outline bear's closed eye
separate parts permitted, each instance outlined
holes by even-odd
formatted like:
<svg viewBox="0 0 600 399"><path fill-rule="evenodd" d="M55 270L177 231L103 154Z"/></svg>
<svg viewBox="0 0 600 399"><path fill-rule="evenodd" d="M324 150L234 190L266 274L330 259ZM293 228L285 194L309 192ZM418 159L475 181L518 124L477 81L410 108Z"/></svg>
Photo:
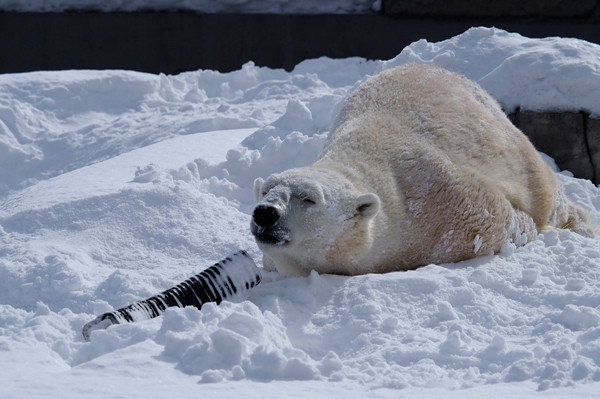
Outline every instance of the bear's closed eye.
<svg viewBox="0 0 600 399"><path fill-rule="evenodd" d="M372 204L368 203L367 204L363 204L357 207L357 211L360 213L361 213L368 209Z"/></svg>

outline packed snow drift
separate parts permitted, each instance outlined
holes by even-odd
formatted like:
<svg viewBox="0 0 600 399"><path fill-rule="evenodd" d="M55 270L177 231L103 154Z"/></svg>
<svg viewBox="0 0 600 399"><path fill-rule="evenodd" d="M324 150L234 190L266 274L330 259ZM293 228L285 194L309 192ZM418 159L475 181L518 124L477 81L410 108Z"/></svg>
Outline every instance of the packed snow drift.
<svg viewBox="0 0 600 399"><path fill-rule="evenodd" d="M307 60L289 73L248 64L231 74L202 70L170 76L123 71L64 71L0 75L0 382L0 397L158 397L168 394L179 398L196 397L203 392L225 396L253 393L262 397L330 397L336 394L379 397L440 397L480 397L485 394L526 397L598 394L600 387L600 237L586 238L568 231L547 231L522 249L506 245L500 253L455 264L430 265L414 271L352 277L312 274L306 278L283 279L276 273L263 271L262 283L236 302L208 303L201 308L170 308L159 318L92 331L89 343L82 338L82 326L99 315L164 291L241 248L260 264L260 254L249 232L253 178L293 167L311 164L320 152L339 104L360 81L384 69L407 62L432 62L476 80L509 111L515 108L584 111L600 116L600 47L580 40L558 38L530 39L495 29L475 28L442 43L415 42L390 61L368 61L359 58ZM600 222L600 188L563 171L559 175L570 197Z"/></svg>

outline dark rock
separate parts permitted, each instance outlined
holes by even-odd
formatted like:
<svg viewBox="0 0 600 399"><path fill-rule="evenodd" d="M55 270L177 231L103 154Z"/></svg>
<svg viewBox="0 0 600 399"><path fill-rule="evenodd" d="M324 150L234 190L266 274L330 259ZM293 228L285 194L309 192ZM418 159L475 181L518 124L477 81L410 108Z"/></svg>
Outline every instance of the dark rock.
<svg viewBox="0 0 600 399"><path fill-rule="evenodd" d="M515 125L523 131L530 139L538 150L552 156L561 170L570 170L576 177L594 180L595 174L586 137L586 117L585 113L561 112L547 112L519 111L510 118Z"/></svg>
<svg viewBox="0 0 600 399"><path fill-rule="evenodd" d="M586 136L591 159L592 164L594 169L595 177L595 184L600 184L600 119L592 118L588 118L587 123Z"/></svg>

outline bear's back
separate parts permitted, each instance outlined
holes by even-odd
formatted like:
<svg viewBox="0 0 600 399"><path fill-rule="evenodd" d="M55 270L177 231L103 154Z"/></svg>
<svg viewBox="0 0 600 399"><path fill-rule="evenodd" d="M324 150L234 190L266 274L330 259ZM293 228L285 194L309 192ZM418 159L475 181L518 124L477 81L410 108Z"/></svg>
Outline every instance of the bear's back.
<svg viewBox="0 0 600 399"><path fill-rule="evenodd" d="M346 101L335 122L323 157L363 158L372 161L373 168L382 168L384 164L391 165L392 170L403 163L402 158L410 158L426 152L428 160L436 156L447 159L462 170L465 175L474 176L484 183L498 188L515 208L527 212L539 226L546 223L554 205L554 198L556 189L554 177L531 143L507 118L496 101L475 83L459 75L433 65L417 64L408 64L385 71L363 82Z"/></svg>

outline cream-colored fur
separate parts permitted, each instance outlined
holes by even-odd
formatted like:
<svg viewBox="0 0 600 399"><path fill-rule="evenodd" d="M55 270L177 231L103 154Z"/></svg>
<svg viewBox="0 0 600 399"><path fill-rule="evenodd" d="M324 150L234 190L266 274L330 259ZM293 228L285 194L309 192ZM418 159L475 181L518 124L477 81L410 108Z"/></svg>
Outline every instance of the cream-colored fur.
<svg viewBox="0 0 600 399"><path fill-rule="evenodd" d="M553 226L591 234L584 212L566 199L561 185L526 137L508 120L495 100L476 84L461 76L431 65L410 64L382 72L361 84L344 104L333 126L328 144L319 159L310 167L294 169L255 181L255 194L260 205L273 207L279 218L272 227L257 226L253 219L252 230L263 253L265 267L274 267L285 275L306 275L312 268L320 273L357 274L411 269L431 263L453 262L497 252L506 240L522 245L535 238L540 230Z"/></svg>

